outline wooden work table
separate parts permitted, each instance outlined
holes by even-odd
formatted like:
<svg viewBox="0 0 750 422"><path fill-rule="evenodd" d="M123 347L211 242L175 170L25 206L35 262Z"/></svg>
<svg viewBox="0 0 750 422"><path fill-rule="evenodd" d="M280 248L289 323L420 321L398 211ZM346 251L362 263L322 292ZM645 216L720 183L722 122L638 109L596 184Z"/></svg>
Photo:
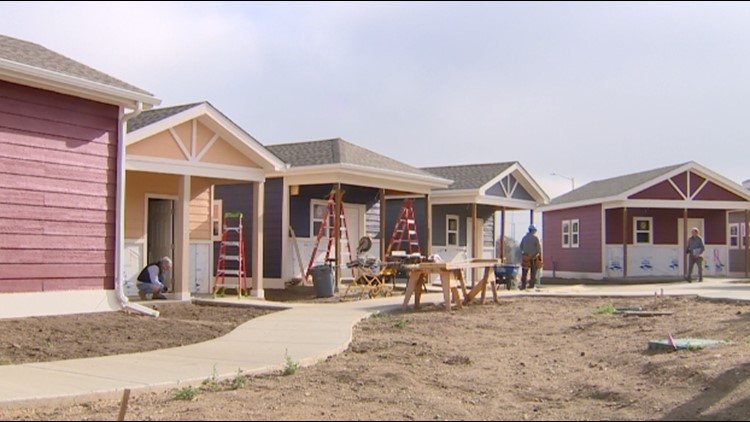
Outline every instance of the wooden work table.
<svg viewBox="0 0 750 422"><path fill-rule="evenodd" d="M449 262L445 263L425 262L414 265L410 272L402 309L406 310L412 295L415 295L415 309L419 306L422 284L429 281L429 274L440 274L446 311L451 312L451 295L458 309L462 303L459 296L458 290L460 286L464 297L463 303L467 304L473 300L480 291L484 300L485 289L495 266L503 263L498 259L472 259L467 261ZM475 269L484 268L483 278L467 293L466 285L463 274L463 270ZM497 302L496 284L491 282L494 301Z"/></svg>

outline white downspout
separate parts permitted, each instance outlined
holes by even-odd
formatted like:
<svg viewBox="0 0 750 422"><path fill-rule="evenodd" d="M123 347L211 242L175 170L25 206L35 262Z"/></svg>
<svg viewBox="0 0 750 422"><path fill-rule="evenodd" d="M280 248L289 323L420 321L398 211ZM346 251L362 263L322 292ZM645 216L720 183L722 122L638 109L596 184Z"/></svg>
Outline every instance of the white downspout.
<svg viewBox="0 0 750 422"><path fill-rule="evenodd" d="M131 119L139 115L143 110L143 105L141 101L137 101L135 110L130 113L120 113L118 137L117 176L116 191L116 232L115 255L115 288L116 294L121 306L125 310L131 310L152 316L158 317L160 312L136 303L131 303L128 298L124 293L124 284L122 262L122 254L124 250L124 220L125 176L126 170L125 166L126 158L125 134L127 130L127 122Z"/></svg>

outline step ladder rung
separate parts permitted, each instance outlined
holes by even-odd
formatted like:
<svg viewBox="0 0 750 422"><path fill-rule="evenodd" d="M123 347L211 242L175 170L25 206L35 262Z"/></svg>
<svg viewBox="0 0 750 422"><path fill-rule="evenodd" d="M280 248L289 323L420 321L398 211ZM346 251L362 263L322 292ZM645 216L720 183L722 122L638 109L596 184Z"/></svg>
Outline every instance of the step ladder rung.
<svg viewBox="0 0 750 422"><path fill-rule="evenodd" d="M229 275L238 276L245 275L245 271L243 270L242 270L220 269L218 270L217 271L217 275Z"/></svg>

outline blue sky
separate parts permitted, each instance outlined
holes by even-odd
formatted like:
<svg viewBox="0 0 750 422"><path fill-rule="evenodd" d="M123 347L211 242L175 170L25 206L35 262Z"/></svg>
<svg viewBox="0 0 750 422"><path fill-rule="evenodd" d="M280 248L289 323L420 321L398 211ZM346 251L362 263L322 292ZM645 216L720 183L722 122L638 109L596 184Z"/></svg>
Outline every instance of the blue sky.
<svg viewBox="0 0 750 422"><path fill-rule="evenodd" d="M339 137L418 167L519 160L552 198L568 191L572 182L553 173L575 178L577 187L595 180L694 160L738 183L750 178L748 159L750 132L750 3L452 3L448 2L360 3L194 2L90 3L1 2L0 33L35 42L154 93L166 106L208 100L264 144Z"/></svg>

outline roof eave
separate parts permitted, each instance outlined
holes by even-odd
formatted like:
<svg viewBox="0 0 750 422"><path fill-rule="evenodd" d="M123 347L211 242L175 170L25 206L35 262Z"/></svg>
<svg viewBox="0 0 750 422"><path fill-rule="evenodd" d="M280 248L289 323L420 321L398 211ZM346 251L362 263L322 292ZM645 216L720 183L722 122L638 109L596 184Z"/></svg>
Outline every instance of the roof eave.
<svg viewBox="0 0 750 422"><path fill-rule="evenodd" d="M3 59L0 59L0 79L33 87L48 90L101 102L134 109L139 101L143 104L145 110L161 103L161 100L149 94L124 89L56 72Z"/></svg>

